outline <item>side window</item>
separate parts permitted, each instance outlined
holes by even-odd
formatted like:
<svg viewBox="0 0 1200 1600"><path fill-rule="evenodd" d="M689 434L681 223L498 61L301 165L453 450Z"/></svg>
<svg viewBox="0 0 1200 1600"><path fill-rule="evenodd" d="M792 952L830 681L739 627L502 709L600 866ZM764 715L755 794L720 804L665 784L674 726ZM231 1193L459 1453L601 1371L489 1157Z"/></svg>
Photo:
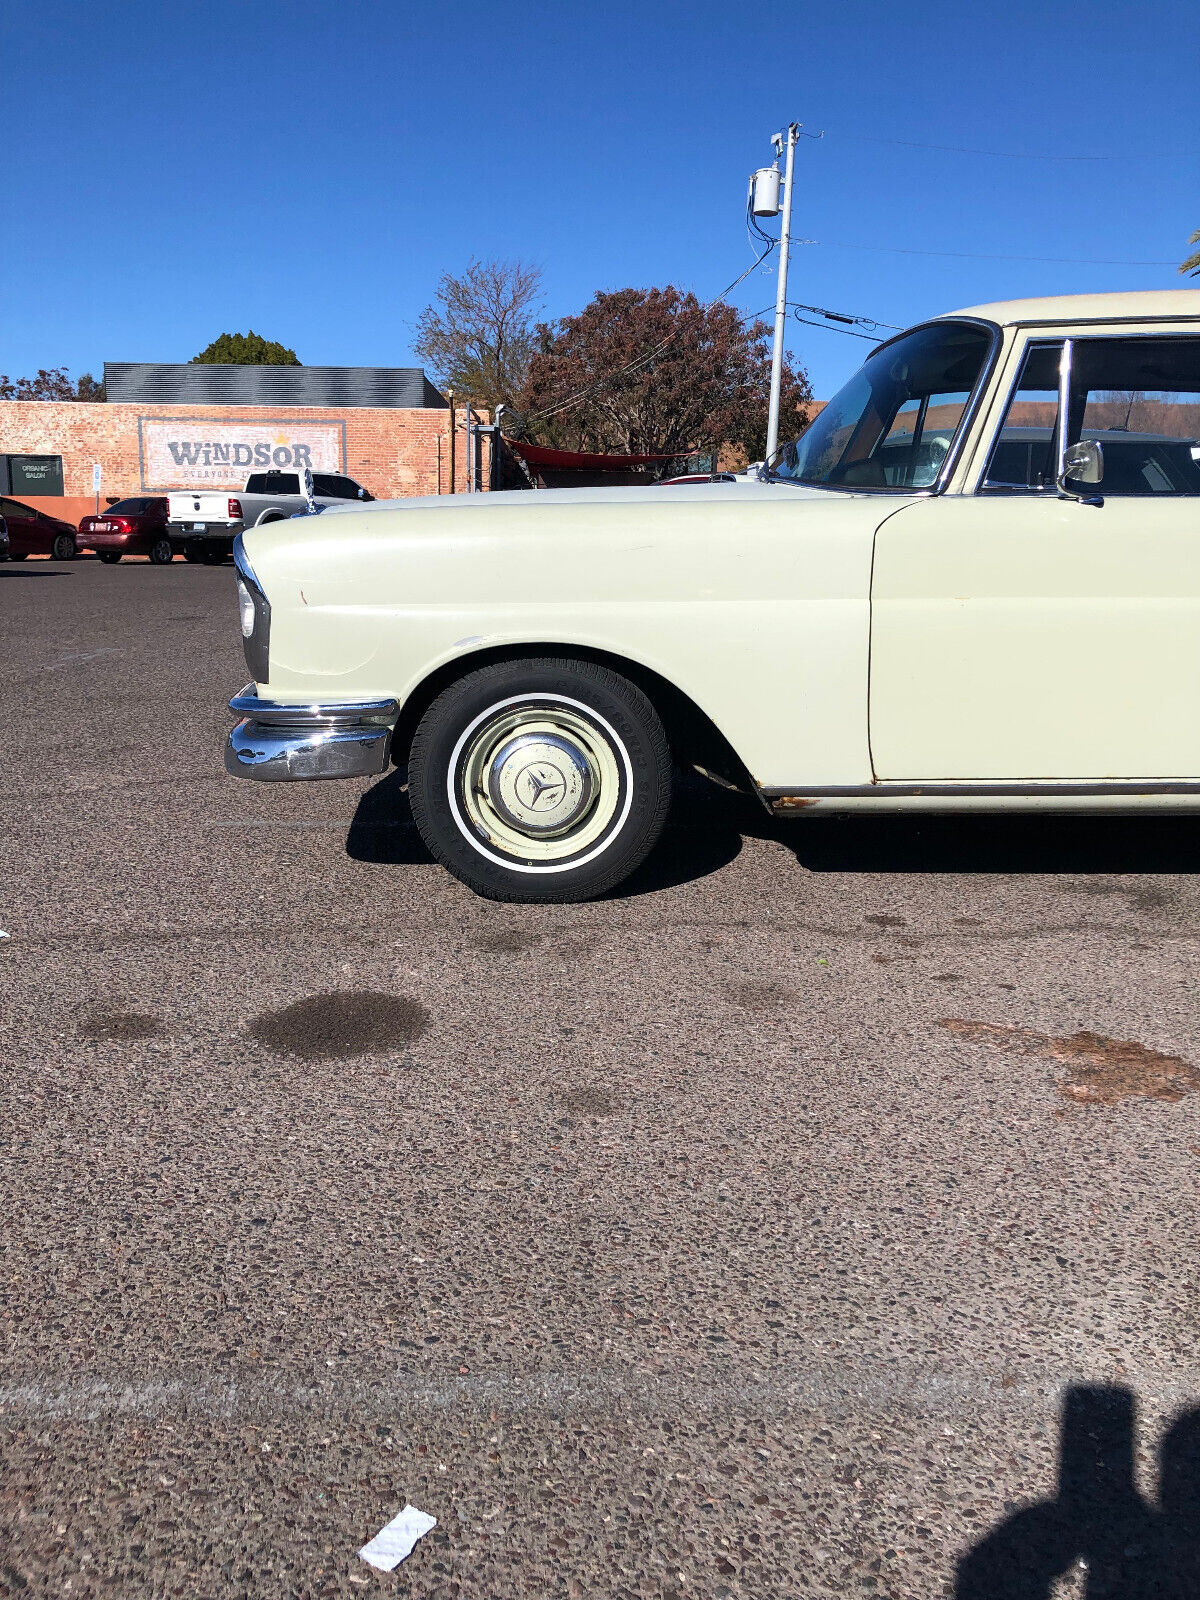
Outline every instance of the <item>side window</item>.
<svg viewBox="0 0 1200 1600"><path fill-rule="evenodd" d="M344 476L329 474L314 474L314 493L323 497L352 499L357 497L357 486Z"/></svg>
<svg viewBox="0 0 1200 1600"><path fill-rule="evenodd" d="M1100 443L1105 465L1098 492L1107 497L1200 496L1200 336L1164 337L1089 338L1085 335L1074 340L1067 434L1069 444L1086 438ZM981 490L1002 493L1055 492L1059 369L1062 345L1059 341L1030 345L1010 405L992 449Z"/></svg>
<svg viewBox="0 0 1200 1600"><path fill-rule="evenodd" d="M1006 493L1035 492L1054 487L1053 458L1057 414L1061 342L1029 346L1013 394L993 447L981 486L984 491Z"/></svg>
<svg viewBox="0 0 1200 1600"><path fill-rule="evenodd" d="M1079 340L1074 347L1069 437L1099 440L1104 456L1103 476L1097 490L1106 497L1200 496L1200 336Z"/></svg>

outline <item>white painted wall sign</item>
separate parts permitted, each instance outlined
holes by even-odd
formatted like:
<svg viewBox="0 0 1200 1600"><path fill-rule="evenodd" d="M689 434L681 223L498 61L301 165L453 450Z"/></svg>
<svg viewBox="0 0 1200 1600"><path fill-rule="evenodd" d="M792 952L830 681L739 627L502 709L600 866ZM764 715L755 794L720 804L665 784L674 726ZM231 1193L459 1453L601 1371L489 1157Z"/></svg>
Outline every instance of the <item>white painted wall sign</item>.
<svg viewBox="0 0 1200 1600"><path fill-rule="evenodd" d="M243 488L249 473L271 470L291 471L342 472L344 459L344 424L339 422L269 421L232 421L201 418L139 419L142 488L163 489L194 487Z"/></svg>

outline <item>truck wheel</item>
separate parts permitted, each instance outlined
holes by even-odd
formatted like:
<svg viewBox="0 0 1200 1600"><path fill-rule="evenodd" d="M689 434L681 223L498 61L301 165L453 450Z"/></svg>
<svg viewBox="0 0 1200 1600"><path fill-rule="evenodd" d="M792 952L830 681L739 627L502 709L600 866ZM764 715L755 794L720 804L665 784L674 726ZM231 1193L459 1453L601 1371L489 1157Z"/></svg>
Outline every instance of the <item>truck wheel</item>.
<svg viewBox="0 0 1200 1600"><path fill-rule="evenodd" d="M203 558L203 553L199 542L195 540L190 540L186 542L184 549L184 557L187 562L196 563L200 562Z"/></svg>
<svg viewBox="0 0 1200 1600"><path fill-rule="evenodd" d="M173 556L173 550L169 538L163 536L153 542L148 553L150 563L158 565L171 563Z"/></svg>
<svg viewBox="0 0 1200 1600"><path fill-rule="evenodd" d="M428 709L414 734L409 763L409 797L415 822L428 848L449 871L484 898L521 902L570 902L591 899L625 879L644 860L661 833L670 801L671 769L669 746L660 720L646 696L629 681L594 663L536 657L494 665L473 672L445 690Z"/></svg>
<svg viewBox="0 0 1200 1600"><path fill-rule="evenodd" d="M76 542L73 536L67 533L57 534L52 542L51 553L54 560L68 560L74 558L77 553Z"/></svg>
<svg viewBox="0 0 1200 1600"><path fill-rule="evenodd" d="M105 564L116 564L120 562L123 554L119 551L103 551L98 553L100 561Z"/></svg>

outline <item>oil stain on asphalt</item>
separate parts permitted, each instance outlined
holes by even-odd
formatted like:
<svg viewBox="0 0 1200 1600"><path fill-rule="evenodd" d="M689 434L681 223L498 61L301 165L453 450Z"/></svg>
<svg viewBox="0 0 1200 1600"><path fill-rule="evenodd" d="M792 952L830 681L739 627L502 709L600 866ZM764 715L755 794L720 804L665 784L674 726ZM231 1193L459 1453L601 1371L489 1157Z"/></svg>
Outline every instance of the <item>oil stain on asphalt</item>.
<svg viewBox="0 0 1200 1600"><path fill-rule="evenodd" d="M500 954L520 954L534 947L544 937L540 933L515 929L508 929L483 934L476 939L476 947L485 952Z"/></svg>
<svg viewBox="0 0 1200 1600"><path fill-rule="evenodd" d="M80 1024L80 1036L86 1039L98 1041L136 1041L155 1036L160 1030L158 1019L149 1014L103 1010L90 1013Z"/></svg>
<svg viewBox="0 0 1200 1600"><path fill-rule="evenodd" d="M578 1086L567 1090L559 1096L559 1101L564 1110L572 1115L605 1116L613 1114L618 1108L615 1099L603 1089L590 1086Z"/></svg>
<svg viewBox="0 0 1200 1600"><path fill-rule="evenodd" d="M793 998L793 990L776 982L748 980L727 985L726 992L731 1002L735 1005L748 1010L770 1010L782 1005Z"/></svg>
<svg viewBox="0 0 1200 1600"><path fill-rule="evenodd" d="M260 1014L248 1024L250 1035L275 1052L310 1060L339 1060L387 1052L411 1044L424 1033L431 1019L425 1007L410 998L372 991L314 995L283 1008Z"/></svg>
<svg viewBox="0 0 1200 1600"><path fill-rule="evenodd" d="M939 1025L964 1037L1010 1046L1014 1045L1068 1066L1067 1076L1056 1085L1059 1093L1069 1100L1081 1104L1111 1105L1131 1096L1175 1102L1200 1089L1200 1070L1181 1057L1166 1054L1133 1041L1114 1039L1085 1030L1066 1036L1054 1036L1018 1027L952 1018L942 1020Z"/></svg>

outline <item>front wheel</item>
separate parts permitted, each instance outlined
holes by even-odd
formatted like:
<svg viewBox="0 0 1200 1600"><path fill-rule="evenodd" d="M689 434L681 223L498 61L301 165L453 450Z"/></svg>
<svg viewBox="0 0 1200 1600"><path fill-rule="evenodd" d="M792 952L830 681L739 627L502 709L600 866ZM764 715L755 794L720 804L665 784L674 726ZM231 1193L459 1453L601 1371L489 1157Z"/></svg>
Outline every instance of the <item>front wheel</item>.
<svg viewBox="0 0 1200 1600"><path fill-rule="evenodd" d="M173 556L173 551L170 539L164 536L153 541L148 553L150 563L158 565L171 563Z"/></svg>
<svg viewBox="0 0 1200 1600"><path fill-rule="evenodd" d="M53 540L51 550L52 557L57 560L68 560L74 558L77 553L76 541L70 533L59 533Z"/></svg>
<svg viewBox="0 0 1200 1600"><path fill-rule="evenodd" d="M671 767L667 738L654 707L636 686L605 667L586 662L535 657L481 668L448 687L428 709L414 734L409 763L409 797L415 822L428 848L455 876L486 899L533 902L570 902L591 899L625 879L644 860L661 833L670 801Z"/></svg>
<svg viewBox="0 0 1200 1600"><path fill-rule="evenodd" d="M103 551L98 553L100 561L105 564L118 564L122 558L122 553L119 551Z"/></svg>

